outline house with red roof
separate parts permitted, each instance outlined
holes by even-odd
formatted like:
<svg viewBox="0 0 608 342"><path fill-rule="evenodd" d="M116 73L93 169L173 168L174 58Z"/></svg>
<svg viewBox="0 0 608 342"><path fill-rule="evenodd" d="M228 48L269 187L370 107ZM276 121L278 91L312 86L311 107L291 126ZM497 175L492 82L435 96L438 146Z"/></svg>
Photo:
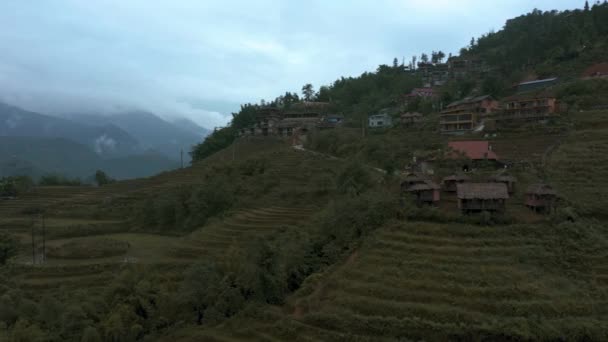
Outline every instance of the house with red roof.
<svg viewBox="0 0 608 342"><path fill-rule="evenodd" d="M448 143L448 147L450 150L450 158L457 159L463 157L470 159L474 161L484 160L488 160L497 161L498 157L496 153L492 150L492 147L488 141L452 141Z"/></svg>

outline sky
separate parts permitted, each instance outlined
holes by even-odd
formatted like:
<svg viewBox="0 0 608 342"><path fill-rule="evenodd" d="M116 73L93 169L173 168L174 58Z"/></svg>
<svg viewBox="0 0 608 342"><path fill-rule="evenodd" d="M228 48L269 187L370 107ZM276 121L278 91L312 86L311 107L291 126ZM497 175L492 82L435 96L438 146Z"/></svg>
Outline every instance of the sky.
<svg viewBox="0 0 608 342"><path fill-rule="evenodd" d="M368 0L311 0L307 1L277 0L205 0L39 0L35 1L1 0L0 8L0 100L30 110L57 115L64 113L111 113L135 110L151 111L165 118L186 117L208 128L226 125L241 103L270 100L287 91L300 92L302 85L312 83L316 89L341 77L357 76L366 71L373 71L381 64L391 64L394 57L409 60L414 55L437 50L455 54L473 38L492 30L500 30L507 20L537 8L542 10L582 8L583 0Z"/></svg>

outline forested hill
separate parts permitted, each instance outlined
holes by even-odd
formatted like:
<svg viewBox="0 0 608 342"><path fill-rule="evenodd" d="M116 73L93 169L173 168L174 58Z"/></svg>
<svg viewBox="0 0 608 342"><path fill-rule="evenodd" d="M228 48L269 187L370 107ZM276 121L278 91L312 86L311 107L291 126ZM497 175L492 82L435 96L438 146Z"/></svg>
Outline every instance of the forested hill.
<svg viewBox="0 0 608 342"><path fill-rule="evenodd" d="M445 103L470 95L476 91L499 96L507 95L514 84L523 80L555 76L566 79L579 76L589 65L605 61L608 54L608 3L604 1L575 10L542 12L537 10L507 21L500 31L490 32L472 40L470 45L461 49L459 57L482 59L490 71L481 79L462 79L449 82L441 90L441 100ZM367 72L357 77L340 78L330 85L322 86L306 100L330 101L338 111L344 114L348 122L354 125L361 123L361 119L375 111L394 105L400 95L407 93L416 87L422 86L422 81L416 73L409 72L408 68L395 60L392 65L381 65L373 72ZM217 130L203 142L194 147L191 153L194 161L200 160L231 144L238 130L252 124L256 109L263 105L286 107L302 100L297 94L288 92L269 102L243 105L238 113L233 113L233 120L227 127ZM430 112L434 108L415 108L422 112Z"/></svg>
<svg viewBox="0 0 608 342"><path fill-rule="evenodd" d="M491 66L496 73L502 76L516 77L525 76L521 73L532 72L539 78L555 76L570 77L577 77L588 65L606 60L608 49L608 4L605 0L603 4L587 5L582 9L563 11L550 11L544 12L536 9L532 12L507 21L503 29L497 32L490 32L473 41L471 46L461 49L461 56L474 56L483 60Z"/></svg>

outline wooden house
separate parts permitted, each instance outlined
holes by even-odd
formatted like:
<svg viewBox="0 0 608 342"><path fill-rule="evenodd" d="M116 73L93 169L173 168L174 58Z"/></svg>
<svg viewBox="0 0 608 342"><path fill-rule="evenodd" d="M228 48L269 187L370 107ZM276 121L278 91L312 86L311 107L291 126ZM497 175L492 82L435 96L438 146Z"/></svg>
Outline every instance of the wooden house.
<svg viewBox="0 0 608 342"><path fill-rule="evenodd" d="M404 192L408 189L414 185L419 184L424 184L426 177L420 173L414 172L411 172L404 174L402 178L401 179L401 188L402 192Z"/></svg>
<svg viewBox="0 0 608 342"><path fill-rule="evenodd" d="M256 122L250 131L251 135L262 136L277 135L278 133L277 125L282 119L280 110L276 108L268 107L259 110L256 114Z"/></svg>
<svg viewBox="0 0 608 342"><path fill-rule="evenodd" d="M499 109L499 102L490 96L486 95L477 97L468 97L462 100L451 103L440 113L440 131L443 133L453 133L464 132L473 130L487 117Z"/></svg>
<svg viewBox="0 0 608 342"><path fill-rule="evenodd" d="M516 95L503 99L502 110L495 115L494 119L498 125L520 122L539 121L548 119L557 115L559 108L556 97L548 91L541 92L532 92Z"/></svg>
<svg viewBox="0 0 608 342"><path fill-rule="evenodd" d="M517 179L516 178L508 174L503 172L493 176L490 179L491 182L498 183L502 183L506 185L509 194L514 194L517 181Z"/></svg>
<svg viewBox="0 0 608 342"><path fill-rule="evenodd" d="M440 187L435 183L429 180L425 180L421 183L413 184L405 189L405 192L411 194L414 200L418 205L422 205L426 204L431 205L437 205L440 200Z"/></svg>
<svg viewBox="0 0 608 342"><path fill-rule="evenodd" d="M447 157L453 159L463 161L462 170L466 172L470 170L475 165L485 162L490 162L496 165L500 165L499 157L493 150L492 145L487 141L452 141L448 143L448 148Z"/></svg>
<svg viewBox="0 0 608 342"><path fill-rule="evenodd" d="M454 193L457 192L457 184L461 184L466 183L471 181L471 178L465 175L459 174L455 175L453 175L443 178L442 185L443 183L443 190L446 192L450 192Z"/></svg>
<svg viewBox="0 0 608 342"><path fill-rule="evenodd" d="M457 185L458 208L464 213L485 211L496 212L502 212L505 208L506 201L509 197L506 185L502 183L465 183Z"/></svg>
<svg viewBox="0 0 608 342"><path fill-rule="evenodd" d="M528 187L525 194L525 204L527 207L536 211L550 212L554 210L556 206L557 200L557 194L555 190L550 186L546 184L533 184Z"/></svg>
<svg viewBox="0 0 608 342"><path fill-rule="evenodd" d="M401 123L403 126L408 127L412 126L416 123L420 122L422 119L422 114L417 112L406 112L408 113L401 114L400 117Z"/></svg>

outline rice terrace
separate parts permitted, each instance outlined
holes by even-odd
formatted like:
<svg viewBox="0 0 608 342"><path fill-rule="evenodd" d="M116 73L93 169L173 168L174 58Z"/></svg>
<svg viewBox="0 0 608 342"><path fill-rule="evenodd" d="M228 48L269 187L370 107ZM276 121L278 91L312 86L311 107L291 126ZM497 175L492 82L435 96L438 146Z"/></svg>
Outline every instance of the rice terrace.
<svg viewBox="0 0 608 342"><path fill-rule="evenodd" d="M97 113L82 102L82 114L58 113L23 101L21 83L4 83L20 64L0 61L0 100L17 104L0 104L0 342L99 341L268 341L608 341L608 22L608 3L599 1L555 9L543 8L507 20L500 30L492 30L449 54L437 49L410 58L401 57L355 76L332 75L337 80L317 88L308 82L297 92L284 92L283 68L306 68L308 61L295 53L294 40L314 51L302 32L286 39L286 50L271 44L243 43L250 53L275 54L272 73L268 64L247 77L240 65L214 71L239 79L262 96L270 90L282 94L270 100L243 104L211 131L199 126L196 115L212 120L214 113L189 97L186 86L196 78L162 78L152 80L159 113L164 89L176 81L182 110L189 100L189 115L179 119L138 110L120 114ZM123 53L131 53L128 40L183 65L162 64L176 73L189 67L186 57L199 51L156 50L146 45L158 19L181 15L184 24L157 33L160 40L174 38L176 46L201 38L184 27L211 27L214 12L229 6L182 4L77 5L59 1L72 14L111 8L122 15L103 16L105 25L94 28L54 13L35 25L37 34L53 36L51 28L80 27L85 38L73 38L73 52L118 29L124 37ZM340 2L334 6L314 4L315 14L287 14L283 2L280 16L297 23L307 18L342 32L320 18L351 5ZM395 4L382 1L370 8L356 3L336 21L368 11L390 15ZM141 55L122 70L109 58L106 71L123 70L125 83L133 70L151 70ZM319 83L320 63L334 63L342 56L329 53L304 74ZM23 20L35 18L27 5L0 5ZM244 5L236 32L240 30L262 10ZM141 8L148 9L137 32L123 22ZM527 10L519 1L494 5L507 13ZM412 2L404 1L407 14L422 13L439 22L428 8L418 13ZM21 40L34 39L18 24L10 31ZM204 13L208 24L191 24L189 13ZM237 38L232 48L218 51L227 62L237 49ZM398 49L409 49L429 43L413 40ZM145 90L126 87L134 99ZM17 41L0 33L0 44ZM30 90L44 98L43 87ZM95 98L82 89L82 100ZM91 68L91 85L98 74ZM274 14L270 5L259 6ZM362 42L374 45L362 34Z"/></svg>

